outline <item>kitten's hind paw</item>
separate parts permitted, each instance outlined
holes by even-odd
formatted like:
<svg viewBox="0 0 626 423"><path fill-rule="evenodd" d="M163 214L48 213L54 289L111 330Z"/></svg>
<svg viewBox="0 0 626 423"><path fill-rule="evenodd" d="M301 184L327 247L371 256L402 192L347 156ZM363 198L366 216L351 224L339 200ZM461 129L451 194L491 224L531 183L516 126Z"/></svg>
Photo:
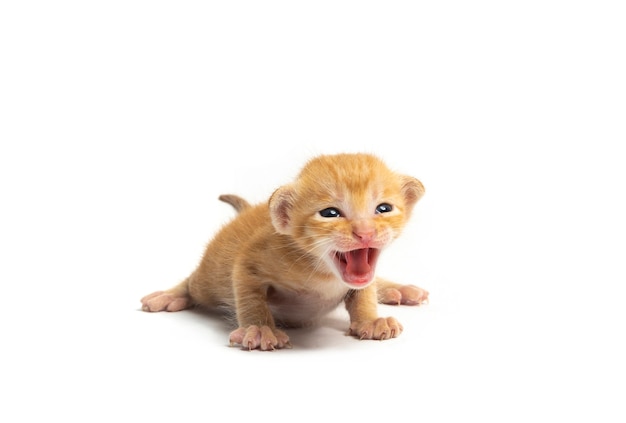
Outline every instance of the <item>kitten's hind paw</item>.
<svg viewBox="0 0 626 423"><path fill-rule="evenodd" d="M190 298L187 296L179 296L163 291L157 291L142 298L141 301L143 311L152 312L166 311L173 312L182 310L188 308L190 305Z"/></svg>
<svg viewBox="0 0 626 423"><path fill-rule="evenodd" d="M268 326L261 326L251 325L247 327L240 327L230 333L229 341L231 346L240 345L242 349L249 350L259 349L263 351L271 351L276 349L291 348L288 335L282 331L277 329L273 329Z"/></svg>
<svg viewBox="0 0 626 423"><path fill-rule="evenodd" d="M378 301L381 303L391 305L420 305L428 302L429 292L423 289L413 285L398 285L394 286L387 286L378 289Z"/></svg>

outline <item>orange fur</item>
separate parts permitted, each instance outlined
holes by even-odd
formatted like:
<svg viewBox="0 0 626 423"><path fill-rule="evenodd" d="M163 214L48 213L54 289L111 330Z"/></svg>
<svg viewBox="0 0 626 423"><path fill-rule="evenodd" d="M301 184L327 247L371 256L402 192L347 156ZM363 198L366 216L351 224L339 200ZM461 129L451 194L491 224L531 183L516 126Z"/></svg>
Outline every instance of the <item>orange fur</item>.
<svg viewBox="0 0 626 423"><path fill-rule="evenodd" d="M178 311L194 305L205 307L224 307L235 312L238 326L230 335L230 342L248 349L272 350L278 348L290 347L289 336L281 329L311 324L344 302L350 317L349 333L361 339L386 339L398 336L403 328L393 317L379 318L376 303L417 305L427 300L428 292L413 285L402 285L375 277L376 262L382 250L400 235L416 203L424 193L424 186L415 178L393 172L377 157L367 154L339 154L319 156L309 161L292 183L278 188L266 203L254 205L235 195L222 195L219 199L232 205L240 214L221 229L207 246L204 256L195 271L181 283L167 291L158 291L141 299L144 311Z"/></svg>

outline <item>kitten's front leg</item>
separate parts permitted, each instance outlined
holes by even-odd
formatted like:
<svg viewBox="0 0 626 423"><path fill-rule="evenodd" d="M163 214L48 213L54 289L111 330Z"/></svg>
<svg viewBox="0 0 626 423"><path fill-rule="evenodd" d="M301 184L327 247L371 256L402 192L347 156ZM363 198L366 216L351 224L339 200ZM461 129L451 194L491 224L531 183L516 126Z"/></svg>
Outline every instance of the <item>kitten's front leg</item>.
<svg viewBox="0 0 626 423"><path fill-rule="evenodd" d="M350 327L348 333L362 339L371 339L382 340L397 337L402 332L403 328L401 324L393 317L382 318L378 317L377 310L377 299L376 286L372 285L363 289L350 291L346 297L345 302L350 318Z"/></svg>
<svg viewBox="0 0 626 423"><path fill-rule="evenodd" d="M266 293L266 289L258 286L253 282L245 283L241 283L235 284L236 311L239 327L230 333L229 339L231 346L237 344L241 345L243 349L251 350L258 349L265 351L269 351L282 348L291 348L288 335L275 327L275 323L267 303Z"/></svg>

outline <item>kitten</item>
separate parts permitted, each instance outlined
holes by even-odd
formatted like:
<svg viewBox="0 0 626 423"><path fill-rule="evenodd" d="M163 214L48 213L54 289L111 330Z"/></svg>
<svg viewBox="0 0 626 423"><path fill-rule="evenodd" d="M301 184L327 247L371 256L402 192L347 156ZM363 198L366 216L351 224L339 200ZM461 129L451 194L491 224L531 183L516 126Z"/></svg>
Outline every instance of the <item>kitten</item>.
<svg viewBox="0 0 626 423"><path fill-rule="evenodd" d="M344 302L349 313L350 323L348 333L361 339L389 339L399 335L403 328L393 317L382 318L377 315L377 303L418 305L427 300L428 292L413 285L400 285L375 276L376 265L382 251L402 232L416 202L424 195L424 186L415 178L393 172L377 157L367 154L321 155L309 161L292 183L278 188L266 203L251 205L242 198L232 195L223 195L219 199L230 204L239 212L236 218L221 229L207 246L203 257L196 270L180 284L166 291L158 291L141 299L142 309L149 312L182 310L192 306L223 307L235 312L238 328L230 333L230 345L238 344L247 349L271 350L291 346L288 335L281 329L311 324Z"/></svg>

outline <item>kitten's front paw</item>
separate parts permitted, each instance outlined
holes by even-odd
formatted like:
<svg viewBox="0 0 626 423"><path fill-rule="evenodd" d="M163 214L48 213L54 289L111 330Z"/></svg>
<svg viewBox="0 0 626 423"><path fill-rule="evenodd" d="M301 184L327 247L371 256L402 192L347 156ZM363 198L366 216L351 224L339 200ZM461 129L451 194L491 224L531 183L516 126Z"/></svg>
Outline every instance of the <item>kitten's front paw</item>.
<svg viewBox="0 0 626 423"><path fill-rule="evenodd" d="M379 290L378 295L380 303L391 305L420 305L423 303L428 302L428 298L429 292L414 285L402 285L395 287L387 287Z"/></svg>
<svg viewBox="0 0 626 423"><path fill-rule="evenodd" d="M252 325L247 327L241 327L231 332L229 340L231 346L238 344L244 349L250 350L257 349L265 351L269 351L282 348L291 348L288 335L282 331L277 329L272 329L268 326L260 326Z"/></svg>
<svg viewBox="0 0 626 423"><path fill-rule="evenodd" d="M399 336L403 329L402 325L393 317L389 317L385 318L379 318L372 321L356 322L352 322L349 330L349 334L357 337L362 340L366 339L383 340L393 338Z"/></svg>

